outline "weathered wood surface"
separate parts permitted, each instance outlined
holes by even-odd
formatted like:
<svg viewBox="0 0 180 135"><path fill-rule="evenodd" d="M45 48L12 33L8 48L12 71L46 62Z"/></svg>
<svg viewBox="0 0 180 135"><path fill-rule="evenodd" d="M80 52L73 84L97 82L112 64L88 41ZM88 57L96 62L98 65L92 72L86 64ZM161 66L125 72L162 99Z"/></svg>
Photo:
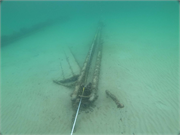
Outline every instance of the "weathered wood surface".
<svg viewBox="0 0 180 135"><path fill-rule="evenodd" d="M106 94L116 103L118 109L119 108L123 108L124 106L124 105L120 103L120 102L115 95L110 92L111 91L106 90Z"/></svg>

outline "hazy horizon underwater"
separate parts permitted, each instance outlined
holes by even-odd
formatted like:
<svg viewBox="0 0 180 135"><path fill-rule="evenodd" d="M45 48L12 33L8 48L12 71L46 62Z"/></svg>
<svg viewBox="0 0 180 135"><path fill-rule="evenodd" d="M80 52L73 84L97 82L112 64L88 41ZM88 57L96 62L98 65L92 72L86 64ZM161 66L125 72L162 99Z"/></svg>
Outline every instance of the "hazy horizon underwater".
<svg viewBox="0 0 180 135"><path fill-rule="evenodd" d="M101 39L95 41L96 44L102 44L102 56L100 60L100 66L95 67L101 71L98 77L98 86L97 93L98 97L95 102L86 109L81 106L79 114L77 118L75 135L82 134L125 134L129 135L150 134L163 134L180 135L179 76L179 1L1 1L1 7L1 102L1 113L0 117L1 123L0 131L1 135L12 134L70 134L72 127L72 120L74 112L71 99L71 94L73 93L77 78L81 71L89 51L94 41L100 34L95 35L98 30L98 25L102 23ZM59 80L66 79L73 76L75 82L70 88L63 85L56 84L54 80ZM89 73L91 78L87 80L91 82L96 70L93 66L98 56L97 49L94 53ZM106 94L106 90L112 93L124 107L119 109L112 99Z"/></svg>

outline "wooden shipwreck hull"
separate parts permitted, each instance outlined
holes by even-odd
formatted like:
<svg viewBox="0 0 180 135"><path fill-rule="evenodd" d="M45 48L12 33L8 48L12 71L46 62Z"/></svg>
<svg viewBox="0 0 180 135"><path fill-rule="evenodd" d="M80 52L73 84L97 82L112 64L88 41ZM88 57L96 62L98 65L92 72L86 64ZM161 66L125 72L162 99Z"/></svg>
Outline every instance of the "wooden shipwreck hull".
<svg viewBox="0 0 180 135"><path fill-rule="evenodd" d="M102 55L102 50L103 46L102 37L101 39L103 25L101 22L100 24L92 42L91 46L85 59L82 68L80 68L78 63L71 50L70 49L70 53L65 53L66 55L66 65L68 65L69 69L70 75L68 75L63 72L63 67L61 63L61 67L63 79L59 80L54 80L55 83L61 85L68 87L72 87L74 89L71 95L72 107L73 111L72 120L72 126L73 124L76 116L77 108L79 109L79 105L81 104L81 110L87 109L91 107L95 102L98 97L98 87L100 74ZM124 105L120 103L116 96L109 91L106 90L106 92L107 96L111 98L116 104L118 108L122 108L125 106ZM96 64L93 65L94 69L90 72L93 72L93 75L88 80L90 68L91 70L92 64L92 62ZM73 68L75 67L71 65L76 65L76 69ZM71 63L75 62L74 63L74 64Z"/></svg>

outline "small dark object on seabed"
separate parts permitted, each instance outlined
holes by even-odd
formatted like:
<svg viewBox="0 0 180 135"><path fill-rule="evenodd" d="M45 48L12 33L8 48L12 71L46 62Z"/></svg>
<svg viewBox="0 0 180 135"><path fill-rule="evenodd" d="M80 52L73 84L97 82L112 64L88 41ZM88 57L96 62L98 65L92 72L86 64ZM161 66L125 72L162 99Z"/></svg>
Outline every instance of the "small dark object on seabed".
<svg viewBox="0 0 180 135"><path fill-rule="evenodd" d="M118 99L117 99L115 95L114 95L110 92L107 90L106 89L106 93L116 104L118 109L119 108L123 108L124 106L124 105L120 103Z"/></svg>

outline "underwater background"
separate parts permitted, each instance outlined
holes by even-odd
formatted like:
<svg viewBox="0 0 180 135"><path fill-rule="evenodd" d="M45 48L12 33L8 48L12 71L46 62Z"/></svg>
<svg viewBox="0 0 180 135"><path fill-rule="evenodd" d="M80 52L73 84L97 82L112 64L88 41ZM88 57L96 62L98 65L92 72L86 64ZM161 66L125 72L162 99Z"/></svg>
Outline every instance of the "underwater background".
<svg viewBox="0 0 180 135"><path fill-rule="evenodd" d="M78 116L75 134L128 134L132 135L141 134L171 134L178 135L180 131L179 118L180 120L179 89L179 5L178 1L2 1L1 4L1 119L1 125L0 130L1 134L70 134L71 130L71 120L73 112L71 104L71 99L70 95L73 90L57 84L53 83L53 79L62 79L61 66L64 68L64 73L69 73L69 69L64 65L59 65L65 61L64 51L70 48L79 63L79 67L82 67L100 20L104 25L102 33L103 45L103 51L101 65L98 94L99 96L95 103L95 107L88 113L83 112ZM124 108L117 108L111 99L106 97L105 90L109 90L124 104ZM74 68L78 65L70 65Z"/></svg>

